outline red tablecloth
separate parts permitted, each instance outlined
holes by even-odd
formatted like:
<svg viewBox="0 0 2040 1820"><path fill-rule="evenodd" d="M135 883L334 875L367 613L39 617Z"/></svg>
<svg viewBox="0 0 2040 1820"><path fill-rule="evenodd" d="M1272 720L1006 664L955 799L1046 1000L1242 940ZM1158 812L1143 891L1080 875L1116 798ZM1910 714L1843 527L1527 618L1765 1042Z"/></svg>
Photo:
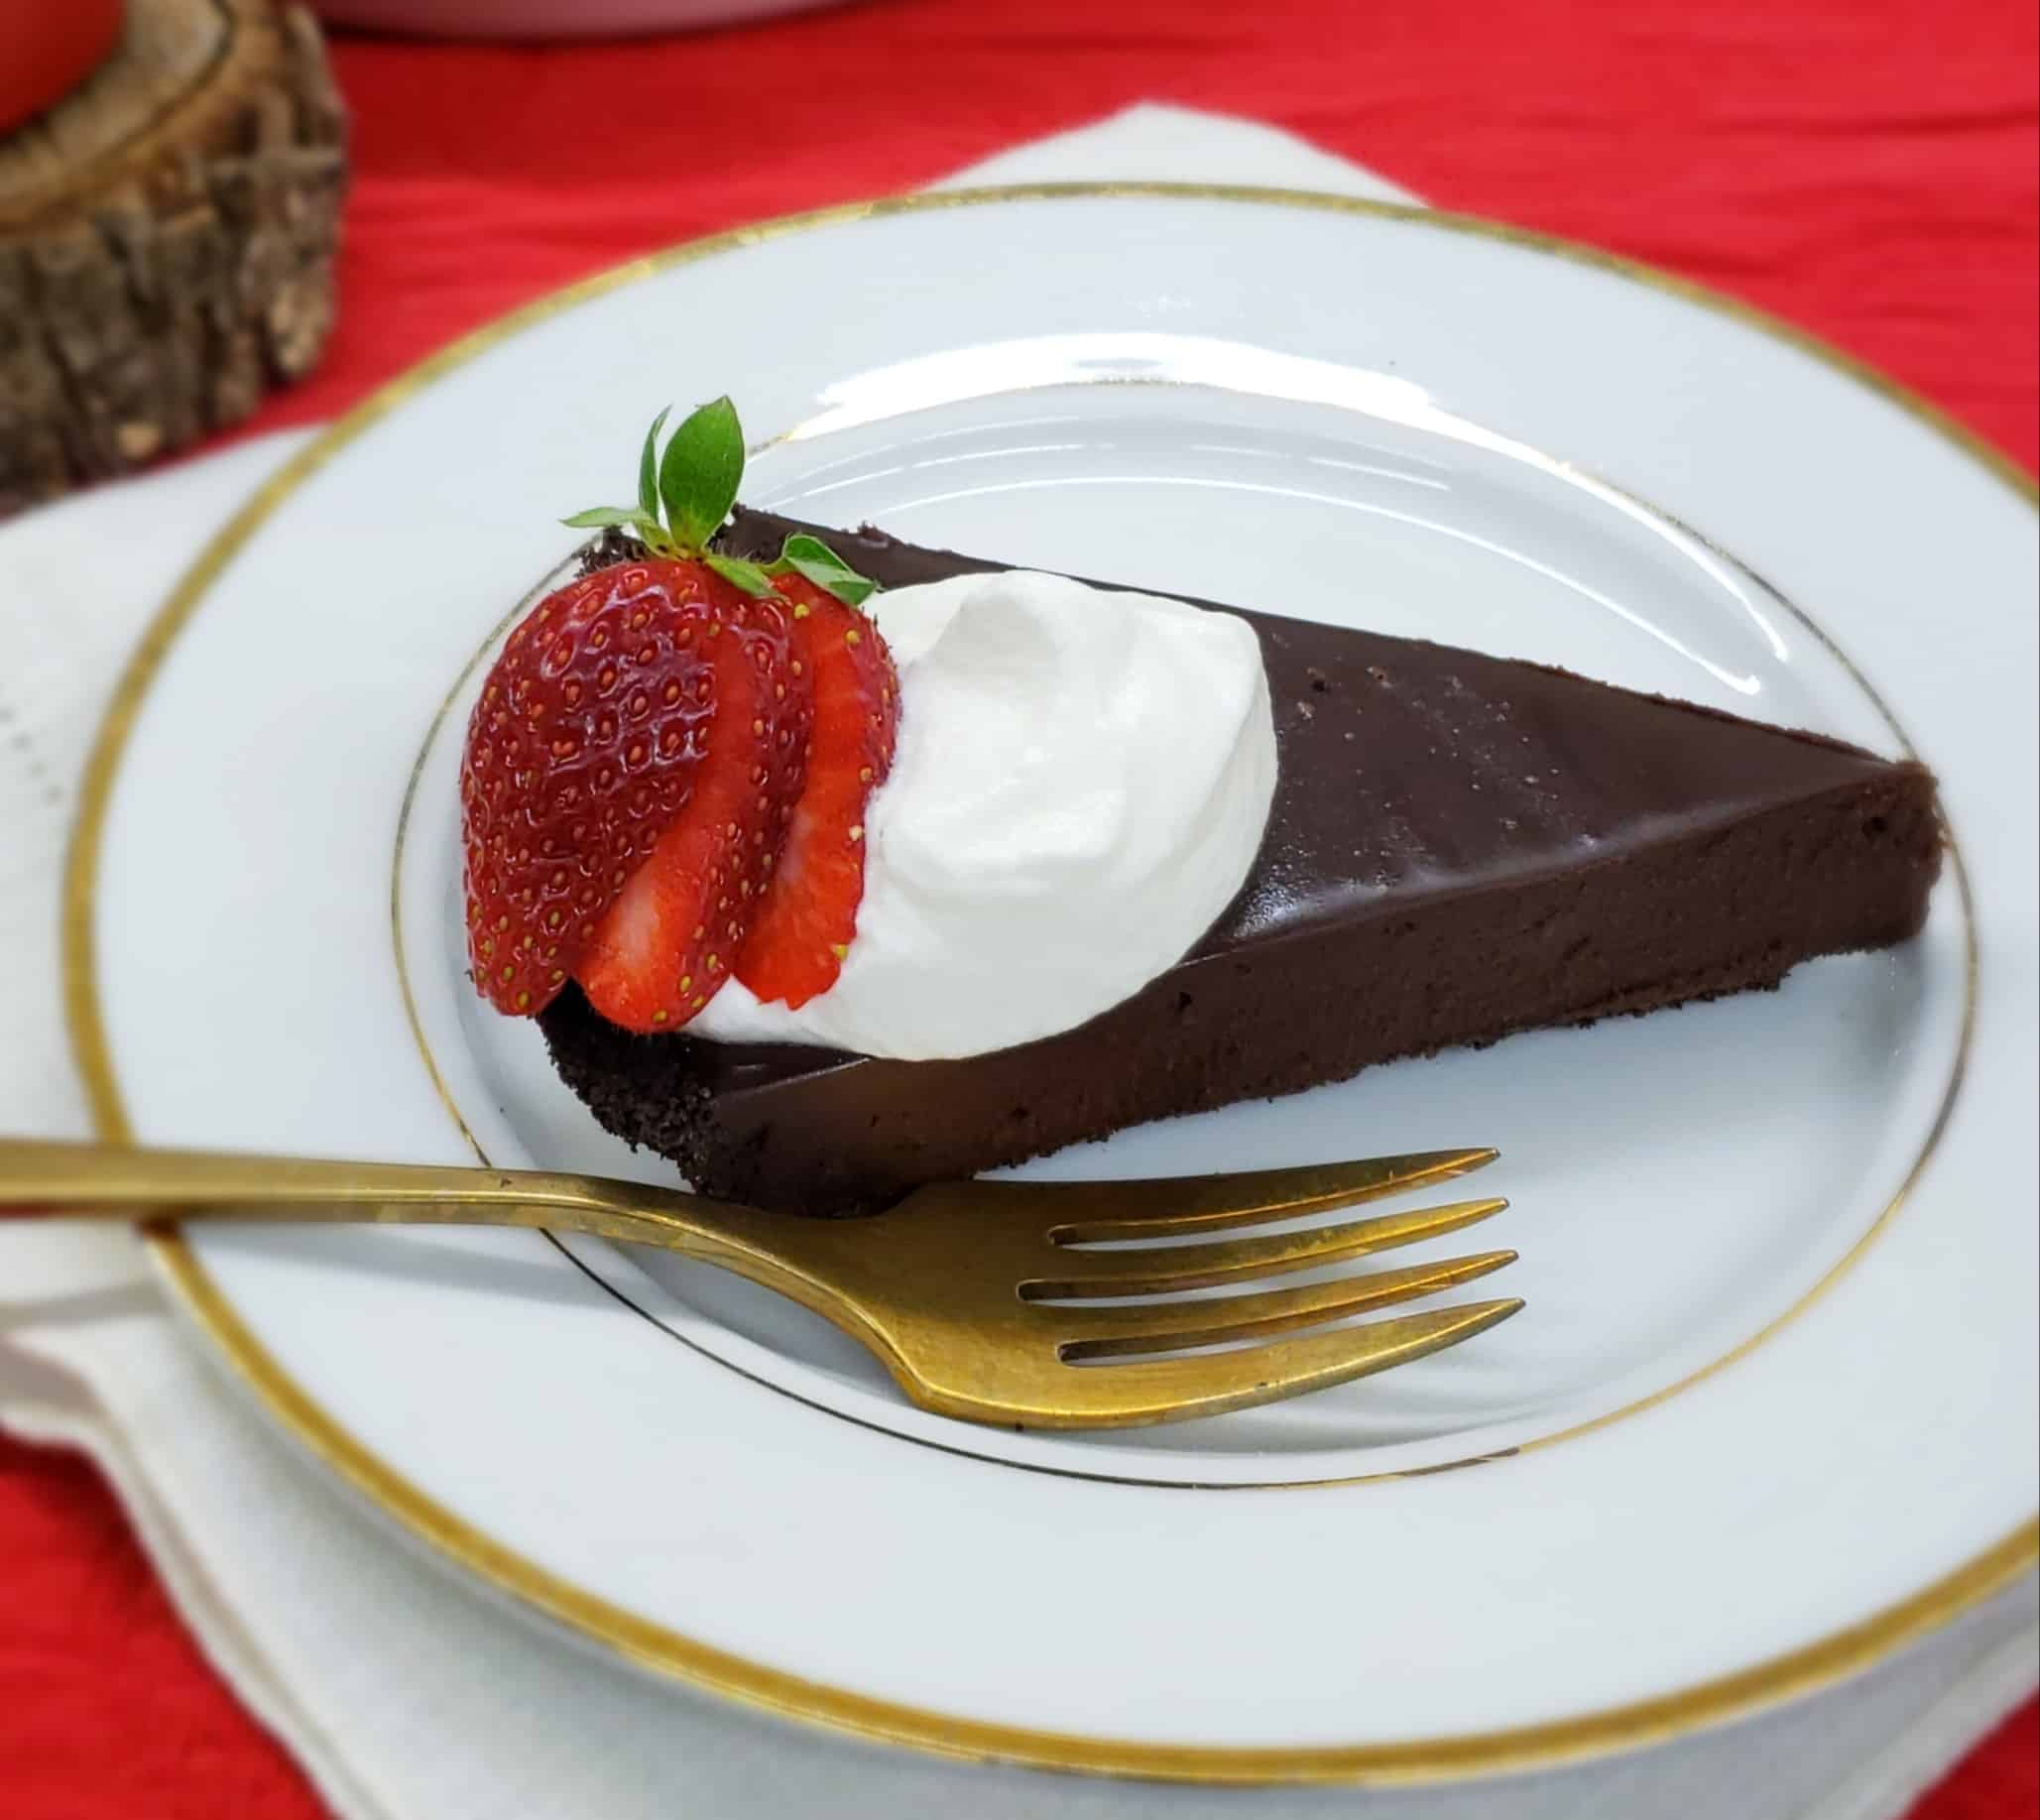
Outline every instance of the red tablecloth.
<svg viewBox="0 0 2040 1820"><path fill-rule="evenodd" d="M1011 144L1148 97L1253 114L1367 162L1436 201L1610 246L1732 292L1818 331L1917 388L2031 468L2039 455L2040 43L2032 0L1645 0L1564 9L1536 0L1441 5L1431 0L1124 0L870 1L863 5L696 39L572 50L492 50L342 40L333 55L355 117L356 183L347 220L340 326L321 373L266 410L260 427L325 417L456 332L562 282L638 251L751 218L915 184ZM209 1673L180 1631L101 1486L75 1461L0 1444L0 1813L26 1820L283 1820L318 1812L303 1782ZM2010 1820L2040 1814L2040 1750L2029 1705L1919 1808L1916 1820Z"/></svg>

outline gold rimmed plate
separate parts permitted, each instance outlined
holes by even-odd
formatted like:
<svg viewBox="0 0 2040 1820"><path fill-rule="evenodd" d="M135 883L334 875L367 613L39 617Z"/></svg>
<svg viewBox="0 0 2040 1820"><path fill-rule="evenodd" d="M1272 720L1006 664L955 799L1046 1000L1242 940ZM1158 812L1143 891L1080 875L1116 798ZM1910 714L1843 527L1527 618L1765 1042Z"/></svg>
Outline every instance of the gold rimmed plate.
<svg viewBox="0 0 2040 1820"><path fill-rule="evenodd" d="M1343 1088L1143 1131L1040 1165L1053 1172L1177 1172L1425 1145L1475 1130L1506 1154L1529 1314L1468 1358L1150 1440L986 1436L907 1411L819 1329L713 1276L507 1235L195 1234L165 1252L173 1279L276 1411L392 1514L497 1583L637 1658L772 1707L933 1748L1067 1766L1217 1778L1458 1774L1608 1749L1706 1722L1860 1666L2031 1560L2032 1159L2000 1143L2032 1102L2032 995L2006 972L2033 917L2032 499L1939 426L1793 340L1639 273L1473 222L1307 196L1156 188L992 192L877 205L735 235L627 270L480 336L364 407L256 499L181 591L127 686L97 763L73 880L73 1005L102 1119L155 1140L631 1168L547 1072L533 1032L480 1014L459 979L450 753L464 671L506 609L564 554L556 513L604 484L651 408L732 389L759 437L751 500L1017 559L1477 645L1925 756L1941 773L1961 853L1918 944L1803 969L1781 993L1377 1072ZM1263 1581L1249 1612L1225 1595L1224 1562L1251 1558ZM823 328L798 302L826 272L840 305ZM1039 251L1016 288L994 253L1019 238ZM184 883L169 914L148 882L174 863ZM1393 1572L1326 1574L1327 1551ZM1251 275L1310 269L1302 295Z"/></svg>

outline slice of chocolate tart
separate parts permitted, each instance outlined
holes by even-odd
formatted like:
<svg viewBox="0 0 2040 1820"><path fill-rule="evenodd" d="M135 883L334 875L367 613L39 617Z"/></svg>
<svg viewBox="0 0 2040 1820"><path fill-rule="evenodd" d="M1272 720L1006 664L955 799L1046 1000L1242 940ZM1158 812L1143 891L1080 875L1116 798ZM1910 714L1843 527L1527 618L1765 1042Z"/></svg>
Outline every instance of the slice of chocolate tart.
<svg viewBox="0 0 2040 1820"><path fill-rule="evenodd" d="M1189 954L1134 996L1080 1027L1022 1046L951 1060L896 1061L813 1047L634 1035L601 1020L571 985L540 1018L557 1071L610 1132L668 1156L701 1191L794 1213L838 1214L882 1207L923 1181L971 1174L1147 1121L1335 1082L1375 1062L1773 985L1801 960L1897 943L1919 931L1942 857L1933 776L1813 733L1786 731L1531 664L1410 640L1245 611L1261 643L1274 715L1279 771L1265 838L1241 893ZM866 532L844 534L741 509L721 540L729 554L768 558L789 533L813 532L881 586L907 585L1000 566Z"/></svg>

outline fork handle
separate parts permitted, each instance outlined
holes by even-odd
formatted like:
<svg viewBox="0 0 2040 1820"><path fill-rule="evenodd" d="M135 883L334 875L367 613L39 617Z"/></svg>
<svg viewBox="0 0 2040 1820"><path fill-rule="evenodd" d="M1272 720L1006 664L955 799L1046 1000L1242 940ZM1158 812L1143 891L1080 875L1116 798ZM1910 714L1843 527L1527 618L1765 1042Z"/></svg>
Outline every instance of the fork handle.
<svg viewBox="0 0 2040 1820"><path fill-rule="evenodd" d="M154 1214L191 1219L319 1224L354 1223L488 1225L582 1232L626 1243L650 1243L712 1262L790 1293L793 1272L773 1239L776 1222L756 1209L670 1190L556 1172L337 1160L0 1138L0 1218L46 1216L126 1221Z"/></svg>
<svg viewBox="0 0 2040 1820"><path fill-rule="evenodd" d="M567 1231L656 1247L718 1266L797 1301L891 1361L891 1348L838 1280L860 1252L859 1236L844 1228L873 1222L800 1220L673 1189L561 1172L338 1160L0 1138L0 1224L19 1216L128 1220L156 1213L176 1220L464 1225Z"/></svg>
<svg viewBox="0 0 2040 1820"><path fill-rule="evenodd" d="M43 1212L72 1217L130 1219L142 1213L176 1212L188 1217L241 1216L277 1220L364 1220L380 1205L403 1210L401 1218L491 1224L490 1215L544 1208L555 1214L600 1208L590 1183L562 1174L476 1168L347 1161L15 1139L0 1140L0 1208L12 1214Z"/></svg>

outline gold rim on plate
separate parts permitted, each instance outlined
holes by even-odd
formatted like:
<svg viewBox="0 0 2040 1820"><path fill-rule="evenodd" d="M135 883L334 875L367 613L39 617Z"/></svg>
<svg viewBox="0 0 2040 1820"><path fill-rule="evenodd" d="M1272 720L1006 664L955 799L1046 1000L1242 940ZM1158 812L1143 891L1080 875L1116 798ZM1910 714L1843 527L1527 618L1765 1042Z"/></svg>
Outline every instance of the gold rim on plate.
<svg viewBox="0 0 2040 1820"><path fill-rule="evenodd" d="M1667 1695L1552 1722L1486 1733L1366 1746L1231 1749L1111 1740L978 1722L871 1698L728 1654L593 1596L514 1552L457 1517L387 1466L297 1385L259 1343L178 1232L153 1236L152 1252L184 1309L283 1427L387 1515L496 1588L640 1664L775 1714L954 1758L1189 1782L1425 1782L1542 1767L1668 1740L1810 1692L1863 1669L1983 1601L2040 1560L2040 1513L1947 1576L1860 1622L1781 1656ZM1727 316L1799 350L1879 395L1969 455L2028 503L2040 505L2040 488L2013 462L1931 404L1841 350L1748 304L1619 255L1477 217L1309 191L1226 185L1121 182L1041 184L916 193L796 214L713 235L614 268L549 295L470 333L388 383L294 455L210 541L153 620L118 682L86 766L65 873L61 914L64 1008L75 1056L100 1134L113 1141L132 1137L101 1015L92 942L93 903L106 812L134 720L168 651L221 572L264 521L330 457L436 379L533 325L612 290L716 254L810 229L896 215L1000 203L1123 197L1215 201L1375 216L1517 246L1600 270Z"/></svg>

